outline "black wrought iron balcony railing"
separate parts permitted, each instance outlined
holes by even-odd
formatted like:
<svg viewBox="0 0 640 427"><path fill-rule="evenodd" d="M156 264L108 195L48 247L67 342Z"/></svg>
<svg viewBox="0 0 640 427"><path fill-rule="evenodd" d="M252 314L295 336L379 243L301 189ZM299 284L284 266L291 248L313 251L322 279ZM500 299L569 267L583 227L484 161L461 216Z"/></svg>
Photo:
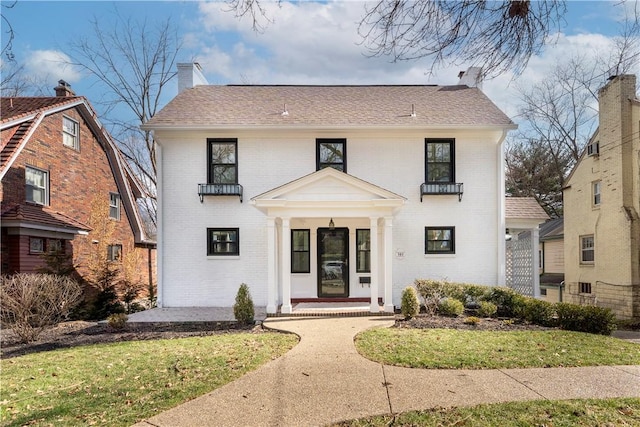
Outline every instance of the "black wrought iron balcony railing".
<svg viewBox="0 0 640 427"><path fill-rule="evenodd" d="M235 195L239 196L241 204L243 200L243 189L242 185L238 184L198 184L198 194L202 204L204 196L222 196Z"/></svg>
<svg viewBox="0 0 640 427"><path fill-rule="evenodd" d="M420 189L420 197L421 203L423 195L458 195L459 200L460 202L462 197L463 191L463 183L422 183Z"/></svg>

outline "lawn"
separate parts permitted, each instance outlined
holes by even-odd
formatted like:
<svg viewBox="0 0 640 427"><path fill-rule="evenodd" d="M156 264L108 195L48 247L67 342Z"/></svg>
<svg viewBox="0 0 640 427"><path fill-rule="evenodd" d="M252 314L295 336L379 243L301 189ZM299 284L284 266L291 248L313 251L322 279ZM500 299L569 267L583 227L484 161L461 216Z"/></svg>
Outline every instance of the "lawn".
<svg viewBox="0 0 640 427"><path fill-rule="evenodd" d="M235 333L202 337L149 341L135 341L112 344L82 346L69 349L44 352L3 360L0 376L2 391L0 406L0 418L3 426L42 425L69 426L103 424L114 426L127 426L215 389L242 376L291 349L299 341L295 335L275 333Z"/></svg>
<svg viewBox="0 0 640 427"><path fill-rule="evenodd" d="M337 427L386 427L392 425L396 427L413 426L496 427L550 426L555 427L606 426L627 427L640 425L640 399L622 398L598 400L593 399L558 401L534 401L479 405L474 407L442 408L424 411L413 411L398 415L394 418L388 415L343 422L335 425Z"/></svg>
<svg viewBox="0 0 640 427"><path fill-rule="evenodd" d="M640 345L607 336L559 330L537 331L471 331L451 329L421 329L379 328L369 330L359 334L354 341L360 354L374 361L390 365L418 368L441 369L483 369L592 366L605 365L640 365Z"/></svg>

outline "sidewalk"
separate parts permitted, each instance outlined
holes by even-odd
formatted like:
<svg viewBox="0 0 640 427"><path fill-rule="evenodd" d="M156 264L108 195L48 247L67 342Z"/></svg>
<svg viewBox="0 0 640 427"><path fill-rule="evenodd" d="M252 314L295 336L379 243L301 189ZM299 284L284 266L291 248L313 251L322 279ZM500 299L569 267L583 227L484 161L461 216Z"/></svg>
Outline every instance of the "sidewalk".
<svg viewBox="0 0 640 427"><path fill-rule="evenodd" d="M391 326L394 318L385 317L299 318L268 318L264 323L266 327L296 333L301 337L300 343L285 355L240 378L210 393L136 424L136 427L201 426L320 426L343 420L388 413L395 413L441 406L471 406L476 404L541 399L605 398L614 397L640 397L640 366L530 369L476 370L427 370L385 366L365 359L357 353L353 344L353 338L357 333L370 327Z"/></svg>

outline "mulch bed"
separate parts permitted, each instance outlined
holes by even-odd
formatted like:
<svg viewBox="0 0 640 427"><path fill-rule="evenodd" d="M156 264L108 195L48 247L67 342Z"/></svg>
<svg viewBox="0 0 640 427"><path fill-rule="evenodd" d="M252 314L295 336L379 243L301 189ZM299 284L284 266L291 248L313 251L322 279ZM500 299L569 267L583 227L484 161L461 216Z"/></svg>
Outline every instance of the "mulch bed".
<svg viewBox="0 0 640 427"><path fill-rule="evenodd" d="M483 318L475 325L465 323L467 316L454 317L438 316L431 316L423 314L409 320L400 319L396 320L395 327L400 328L427 329L449 329L493 331L520 331L547 330L556 329L518 321L514 321L510 319Z"/></svg>

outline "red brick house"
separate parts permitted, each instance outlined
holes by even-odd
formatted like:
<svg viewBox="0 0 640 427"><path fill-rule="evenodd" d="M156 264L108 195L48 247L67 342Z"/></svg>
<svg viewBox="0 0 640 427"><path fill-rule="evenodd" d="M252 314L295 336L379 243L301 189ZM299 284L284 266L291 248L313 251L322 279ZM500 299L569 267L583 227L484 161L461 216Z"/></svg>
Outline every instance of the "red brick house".
<svg viewBox="0 0 640 427"><path fill-rule="evenodd" d="M107 259L120 263L122 272L127 261L127 270L135 272L134 280L145 286L155 281L155 242L148 237L135 200L143 194L139 183L127 165L108 132L103 127L86 98L75 95L64 81L60 81L55 97L27 97L1 98L0 143L0 181L1 273L36 272L46 265L43 254L56 250L64 252L72 259L78 275L87 278L89 252L99 249Z"/></svg>

